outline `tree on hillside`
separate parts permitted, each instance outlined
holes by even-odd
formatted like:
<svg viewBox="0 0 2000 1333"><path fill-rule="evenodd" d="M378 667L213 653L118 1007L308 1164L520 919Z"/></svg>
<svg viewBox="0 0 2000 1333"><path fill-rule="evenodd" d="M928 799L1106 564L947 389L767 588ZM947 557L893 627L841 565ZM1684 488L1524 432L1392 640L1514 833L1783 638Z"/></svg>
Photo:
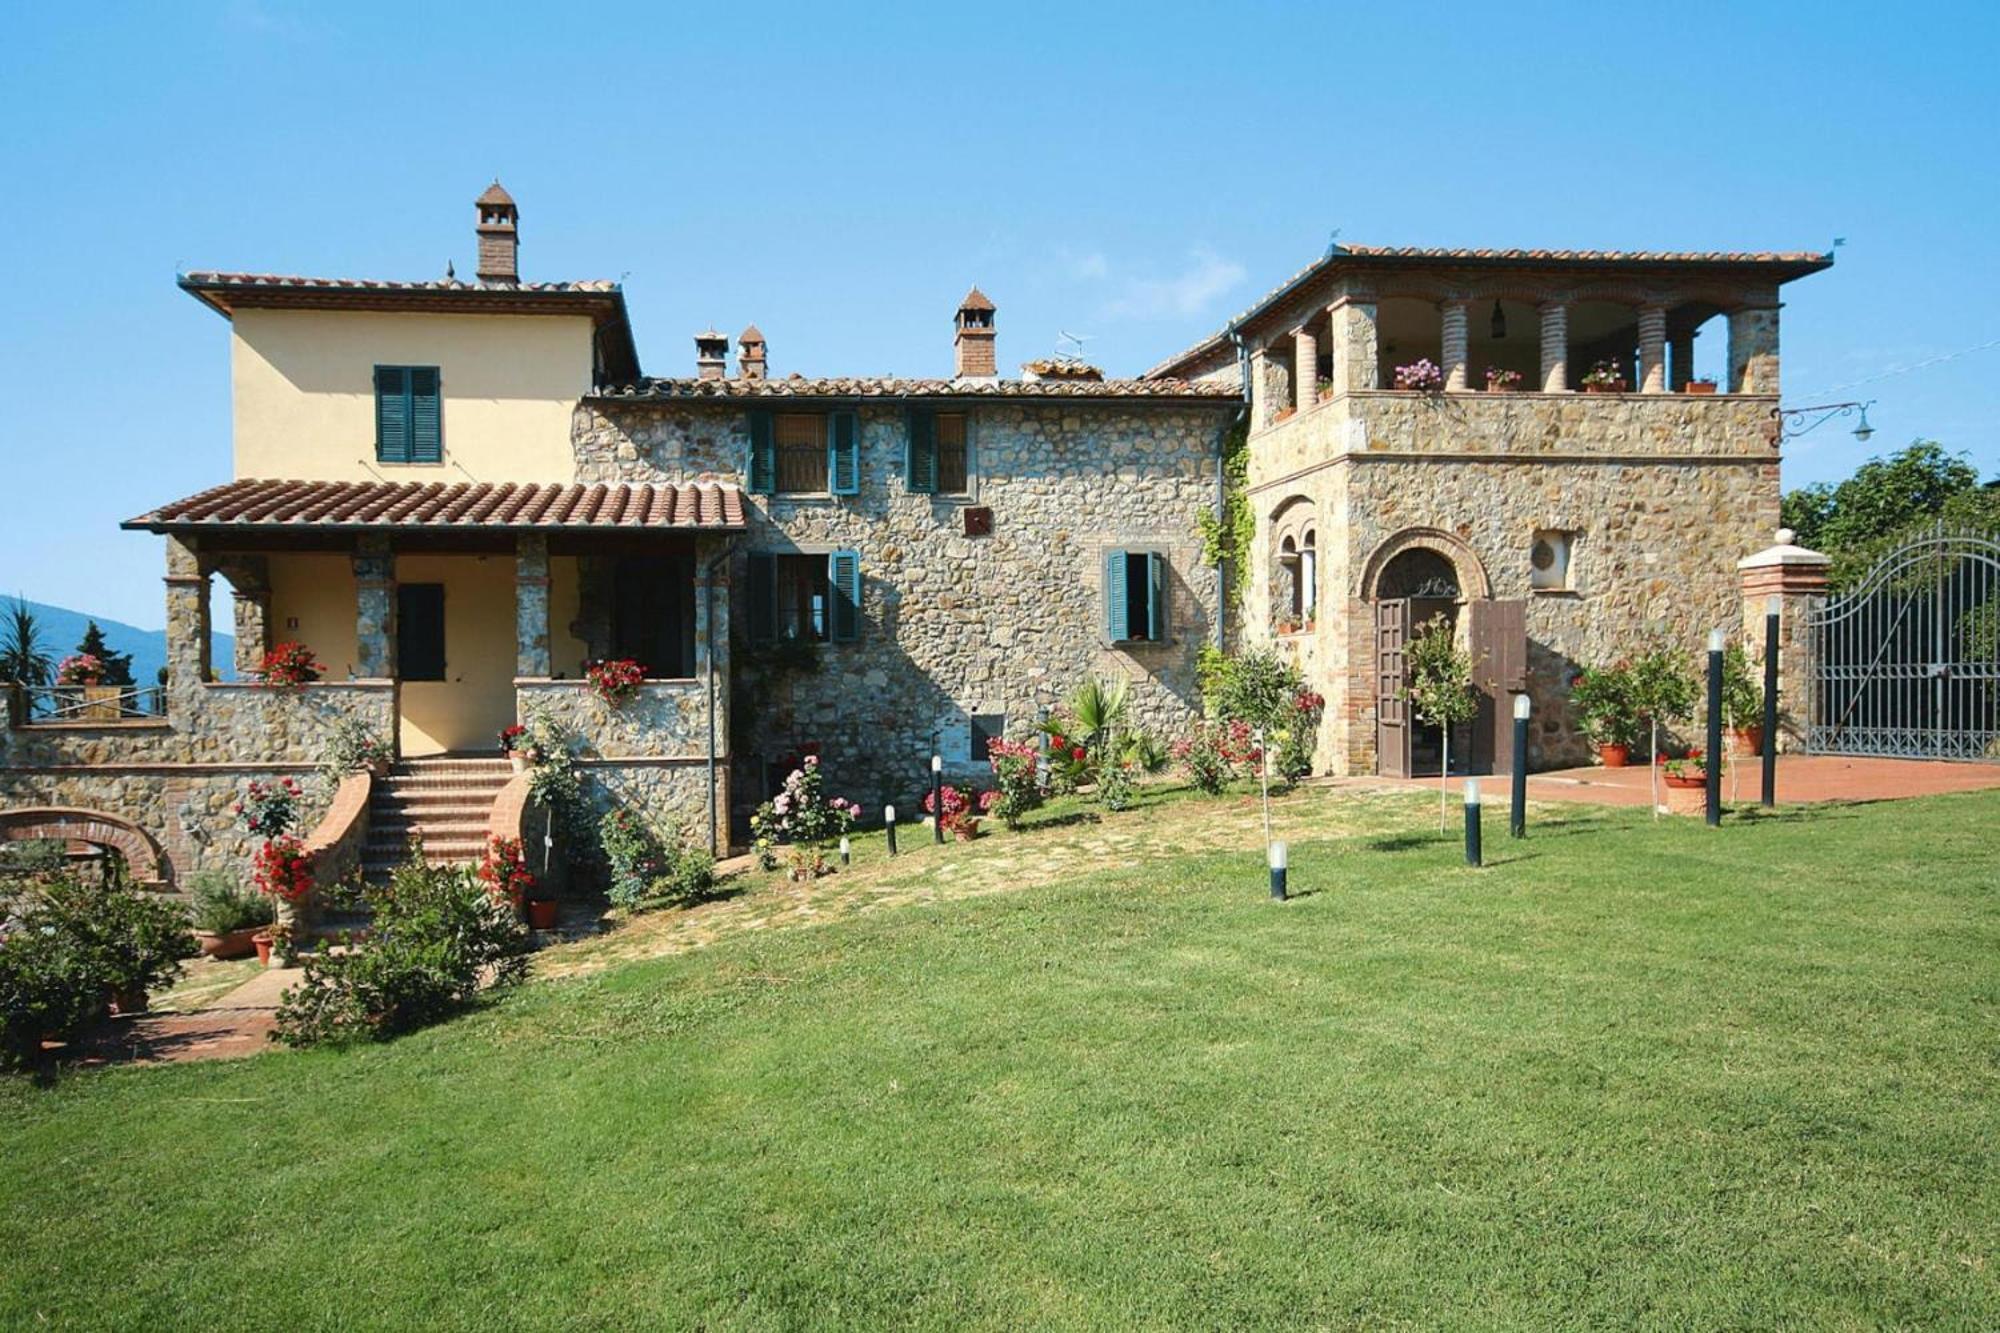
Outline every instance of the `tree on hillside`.
<svg viewBox="0 0 2000 1333"><path fill-rule="evenodd" d="M13 681L26 686L47 686L52 680L53 664L50 656L42 650L39 631L34 616L23 599L17 595L7 618L4 634L0 639L0 681Z"/></svg>
<svg viewBox="0 0 2000 1333"><path fill-rule="evenodd" d="M103 665L104 671L101 683L105 685L131 687L136 683L132 674L132 656L128 653L122 654L109 651L103 632L93 618L88 621L86 631L77 647L77 653L94 655Z"/></svg>
<svg viewBox="0 0 2000 1333"><path fill-rule="evenodd" d="M1887 458L1872 458L1839 484L1816 483L1784 495L1781 508L1782 523L1796 531L1798 543L1833 556L1831 579L1835 587L1845 586L1867 571L1884 549L1916 529L1941 521L1951 525L2000 530L2000 485L1980 483L1978 470L1960 454L1950 454L1936 441L1918 440Z"/></svg>

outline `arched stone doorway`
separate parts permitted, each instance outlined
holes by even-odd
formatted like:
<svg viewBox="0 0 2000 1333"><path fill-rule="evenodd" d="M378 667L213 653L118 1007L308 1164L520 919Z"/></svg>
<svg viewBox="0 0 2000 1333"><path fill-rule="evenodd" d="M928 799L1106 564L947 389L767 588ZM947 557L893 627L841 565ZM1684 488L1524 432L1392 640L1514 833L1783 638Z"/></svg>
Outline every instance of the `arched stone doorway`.
<svg viewBox="0 0 2000 1333"><path fill-rule="evenodd" d="M64 807L30 807L0 812L0 843L45 840L87 844L122 857L130 878L142 885L155 888L166 887L169 866L159 845L144 831L117 816L98 810Z"/></svg>
<svg viewBox="0 0 2000 1333"><path fill-rule="evenodd" d="M1490 579L1476 553L1458 536L1440 529L1403 529L1380 544L1364 564L1360 592L1374 616L1374 650L1369 683L1375 699L1377 771L1386 776L1438 775L1447 750L1441 730L1419 722L1403 695L1408 675L1408 645L1423 626L1441 617L1474 660L1474 680L1483 695L1479 716L1451 736L1451 772L1486 772L1511 762L1510 693L1525 687L1525 603L1494 601Z"/></svg>

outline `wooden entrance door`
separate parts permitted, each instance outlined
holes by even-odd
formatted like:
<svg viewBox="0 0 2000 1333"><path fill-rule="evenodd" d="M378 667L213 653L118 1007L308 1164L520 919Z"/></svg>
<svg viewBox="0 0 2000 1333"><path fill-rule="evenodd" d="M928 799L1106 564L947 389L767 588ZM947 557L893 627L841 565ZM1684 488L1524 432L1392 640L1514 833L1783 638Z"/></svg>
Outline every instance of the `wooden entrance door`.
<svg viewBox="0 0 2000 1333"><path fill-rule="evenodd" d="M1524 601L1475 600L1467 604L1473 683L1481 696L1478 715L1474 722L1471 758L1473 773L1506 773L1512 770L1512 697L1528 688Z"/></svg>
<svg viewBox="0 0 2000 1333"><path fill-rule="evenodd" d="M1411 775L1411 727L1408 701L1404 696L1407 669L1406 652L1409 630L1410 608L1409 599L1394 599L1375 603L1375 653L1378 774L1403 778Z"/></svg>

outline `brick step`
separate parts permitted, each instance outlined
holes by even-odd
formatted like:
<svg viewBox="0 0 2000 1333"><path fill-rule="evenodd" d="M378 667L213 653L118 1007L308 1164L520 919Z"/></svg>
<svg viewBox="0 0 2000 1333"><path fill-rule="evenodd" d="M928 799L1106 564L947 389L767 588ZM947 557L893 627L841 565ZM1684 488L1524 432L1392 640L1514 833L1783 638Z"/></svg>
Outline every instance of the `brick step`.
<svg viewBox="0 0 2000 1333"><path fill-rule="evenodd" d="M512 777L512 764L504 759L451 759L447 760L423 760L405 761L390 768L390 777L447 775L493 777Z"/></svg>
<svg viewBox="0 0 2000 1333"><path fill-rule="evenodd" d="M481 775L427 774L397 775L392 774L377 785L377 789L387 791L461 789L497 792L505 787L510 777L493 777Z"/></svg>
<svg viewBox="0 0 2000 1333"><path fill-rule="evenodd" d="M407 823L438 822L448 823L474 821L483 823L489 816L494 803L478 801L440 801L432 803L375 802L370 805L371 823L384 819Z"/></svg>

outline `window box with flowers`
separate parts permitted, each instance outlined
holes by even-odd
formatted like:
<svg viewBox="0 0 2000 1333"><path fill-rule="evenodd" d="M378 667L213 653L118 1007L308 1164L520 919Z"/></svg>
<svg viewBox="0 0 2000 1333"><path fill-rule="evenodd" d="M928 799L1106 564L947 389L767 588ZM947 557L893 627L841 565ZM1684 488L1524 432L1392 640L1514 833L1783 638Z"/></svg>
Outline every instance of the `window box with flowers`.
<svg viewBox="0 0 2000 1333"><path fill-rule="evenodd" d="M1523 384L1523 377L1520 372L1509 369L1494 367L1486 371L1485 379L1487 393L1518 392Z"/></svg>
<svg viewBox="0 0 2000 1333"><path fill-rule="evenodd" d="M1610 360L1600 360L1582 377L1581 384L1585 393L1622 393L1628 390L1628 382L1617 364Z"/></svg>
<svg viewBox="0 0 2000 1333"><path fill-rule="evenodd" d="M1421 358L1416 362L1396 367L1393 375L1395 389L1402 391L1415 391L1434 394L1442 392L1445 384L1445 378L1442 370L1428 358Z"/></svg>
<svg viewBox="0 0 2000 1333"><path fill-rule="evenodd" d="M600 700L608 705L615 707L637 696L646 678L646 668L632 658L603 660L590 664L586 671L586 680L591 691Z"/></svg>

